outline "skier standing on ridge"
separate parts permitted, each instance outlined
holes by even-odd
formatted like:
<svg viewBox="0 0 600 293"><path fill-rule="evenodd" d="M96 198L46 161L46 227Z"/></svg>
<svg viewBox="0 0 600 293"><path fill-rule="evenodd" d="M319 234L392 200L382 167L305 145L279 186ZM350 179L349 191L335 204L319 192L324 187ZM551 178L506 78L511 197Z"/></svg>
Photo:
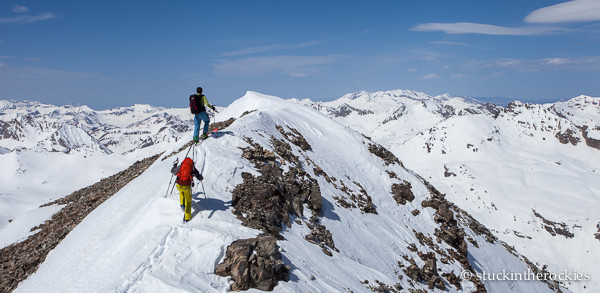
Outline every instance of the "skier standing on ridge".
<svg viewBox="0 0 600 293"><path fill-rule="evenodd" d="M203 90L202 87L197 87L197 93L190 96L190 109L194 117L195 126L194 130L193 139L194 142L199 142L199 132L201 120L204 121L203 133L202 134L202 139L206 139L208 137L209 123L210 122L209 117L206 111L206 107L210 108L216 112L215 107L208 102L205 95L202 94Z"/></svg>
<svg viewBox="0 0 600 293"><path fill-rule="evenodd" d="M191 218L191 188L193 185L193 177L201 181L203 177L195 167L194 163L192 159L187 156L179 166L175 161L171 170L171 173L177 176L176 182L176 186L180 193L180 205L184 213L183 223L187 223Z"/></svg>

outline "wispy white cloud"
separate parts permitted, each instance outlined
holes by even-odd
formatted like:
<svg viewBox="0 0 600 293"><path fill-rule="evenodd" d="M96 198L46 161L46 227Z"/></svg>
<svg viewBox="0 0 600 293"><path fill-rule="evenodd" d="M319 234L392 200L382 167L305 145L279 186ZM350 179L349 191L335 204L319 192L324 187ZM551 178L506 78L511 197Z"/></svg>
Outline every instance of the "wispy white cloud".
<svg viewBox="0 0 600 293"><path fill-rule="evenodd" d="M425 75L420 78L423 79L428 80L433 79L438 79L440 76L439 75L434 73L430 73L430 74Z"/></svg>
<svg viewBox="0 0 600 293"><path fill-rule="evenodd" d="M52 19L56 17L53 13L45 12L38 15L22 15L11 17L0 17L0 25L13 24L24 24L37 22L45 20Z"/></svg>
<svg viewBox="0 0 600 293"><path fill-rule="evenodd" d="M290 73L289 75L292 77L304 77L308 76L308 74L300 73Z"/></svg>
<svg viewBox="0 0 600 293"><path fill-rule="evenodd" d="M409 68L408 71L412 73L417 72L418 72L418 69L414 68Z"/></svg>
<svg viewBox="0 0 600 293"><path fill-rule="evenodd" d="M546 35L556 33L574 31L570 29L556 27L542 26L536 26L532 25L519 27L509 27L486 24L466 22L458 22L454 23L430 23L420 24L410 30L417 31L441 31L450 34L474 34L497 35L524 36L529 36ZM566 2L538 9L530 13L525 17L524 21L531 24L539 24L562 23L600 21L600 0L572 0ZM431 42L435 44L455 44L450 42Z"/></svg>
<svg viewBox="0 0 600 293"><path fill-rule="evenodd" d="M450 45L465 46L469 46L469 44L460 42L442 41L432 41L431 44L440 45Z"/></svg>
<svg viewBox="0 0 600 293"><path fill-rule="evenodd" d="M511 59L502 59L494 62L496 63L494 64L496 67L509 68L514 68L518 67L525 62L523 61L525 60Z"/></svg>
<svg viewBox="0 0 600 293"><path fill-rule="evenodd" d="M467 67L471 70L477 70L485 68L497 68L505 70L509 70L525 72L533 72L547 70L552 70L556 69L561 70L586 71L600 71L600 56L591 56L589 57L567 58L562 57L535 59L501 59L485 61L470 60Z"/></svg>
<svg viewBox="0 0 600 293"><path fill-rule="evenodd" d="M573 62L569 59L563 58L552 58L548 59L545 59L545 63L546 65L557 66L567 65L572 63Z"/></svg>
<svg viewBox="0 0 600 293"><path fill-rule="evenodd" d="M525 21L529 23L557 23L580 22L596 21L600 20L600 1L596 0L574 0L566 2L542 8L534 11L525 17Z"/></svg>
<svg viewBox="0 0 600 293"><path fill-rule="evenodd" d="M251 47L244 48L233 51L222 53L222 56L229 57L248 55L270 52L279 50L292 49L303 48L317 45L321 42L317 41L312 41L294 45L278 44L265 46Z"/></svg>
<svg viewBox="0 0 600 293"><path fill-rule="evenodd" d="M468 75L459 73L458 73L451 74L451 77L454 78L464 78L468 77Z"/></svg>
<svg viewBox="0 0 600 293"><path fill-rule="evenodd" d="M408 51L410 54L414 54L414 58L418 58L421 60L428 62L432 62L437 61L437 60L446 58L446 56L445 55L438 52L428 50L420 49L417 49Z"/></svg>
<svg viewBox="0 0 600 293"><path fill-rule="evenodd" d="M537 26L519 27L507 27L485 24L465 22L461 22L457 23L432 23L420 24L411 29L414 31L441 31L450 34L475 34L498 35L526 36L543 35L560 32L568 31L567 29L559 28Z"/></svg>
<svg viewBox="0 0 600 293"><path fill-rule="evenodd" d="M29 12L29 8L28 7L17 4L14 4L12 8L13 13L24 13Z"/></svg>
<svg viewBox="0 0 600 293"><path fill-rule="evenodd" d="M251 57L234 60L224 60L219 63L213 65L216 74L223 76L243 75L248 76L269 74L274 72L289 75L293 73L302 72L314 71L316 67L324 65L332 64L348 57L338 55L318 56L296 56L282 55L284 56Z"/></svg>

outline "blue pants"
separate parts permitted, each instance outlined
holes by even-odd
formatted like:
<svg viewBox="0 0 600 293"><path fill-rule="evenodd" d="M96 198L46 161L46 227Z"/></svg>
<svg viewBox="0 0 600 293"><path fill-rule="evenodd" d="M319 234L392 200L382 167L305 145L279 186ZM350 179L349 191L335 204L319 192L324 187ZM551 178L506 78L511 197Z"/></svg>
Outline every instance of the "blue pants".
<svg viewBox="0 0 600 293"><path fill-rule="evenodd" d="M209 118L207 112L204 111L199 113L195 114L194 119L195 124L194 133L194 137L198 137L199 135L199 131L201 120L205 122L204 123L203 133L208 133L209 127Z"/></svg>

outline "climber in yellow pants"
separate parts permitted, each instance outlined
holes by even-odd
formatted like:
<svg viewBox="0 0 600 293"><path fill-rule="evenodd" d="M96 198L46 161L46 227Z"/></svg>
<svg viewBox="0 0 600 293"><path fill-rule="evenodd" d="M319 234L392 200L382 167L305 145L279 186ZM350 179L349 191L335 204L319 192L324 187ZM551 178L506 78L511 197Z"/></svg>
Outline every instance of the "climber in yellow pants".
<svg viewBox="0 0 600 293"><path fill-rule="evenodd" d="M203 177L195 167L192 158L185 158L179 167L175 161L171 173L177 176L176 185L180 193L180 206L184 211L184 215L183 222L186 223L191 219L191 186L193 186L193 177L194 177L201 181Z"/></svg>
<svg viewBox="0 0 600 293"><path fill-rule="evenodd" d="M191 218L191 186L188 186L177 184L177 189L179 190L180 194L180 205L181 207L184 211L184 223L187 223Z"/></svg>

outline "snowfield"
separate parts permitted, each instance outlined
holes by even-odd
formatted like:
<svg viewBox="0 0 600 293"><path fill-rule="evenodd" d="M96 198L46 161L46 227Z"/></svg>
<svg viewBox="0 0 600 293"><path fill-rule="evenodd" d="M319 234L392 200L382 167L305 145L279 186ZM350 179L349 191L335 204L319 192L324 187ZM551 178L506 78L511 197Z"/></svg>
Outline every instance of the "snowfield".
<svg viewBox="0 0 600 293"><path fill-rule="evenodd" d="M310 108L295 102L250 92L216 115L219 122L234 117L236 121L195 148L196 167L204 174L203 188L197 183L193 190L193 219L183 225L178 195L173 193L165 197L169 183L171 166L176 157L182 162L187 149L165 160L158 159L151 167L87 216L48 256L37 272L21 283L15 292L227 292L231 280L214 274L215 267L223 260L227 246L237 239L255 237L260 231L243 226L232 212L232 190L243 181L241 172L259 174L253 165L242 157L242 148L249 147L248 138L266 149L273 149L271 139L287 140L275 126L298 131L312 147L307 152L292 144L292 149L306 172L318 182L323 199L321 222L331 233L337 250L332 256L325 255L320 247L305 240L310 230L306 224L311 212L305 208L305 215L282 232L283 240L278 241L284 262L291 267L289 282L280 281L275 292L371 292L368 286L377 286L376 280L391 287L398 284L404 287L431 291L425 283L412 281L405 271L411 258L419 268L425 264L418 253L434 253L439 274L452 273L459 277L460 289L443 278L447 292L472 292L477 286L460 274L466 269L459 262L442 254L457 250L444 241L436 242L435 230L440 228L435 209L420 205L432 195L418 174L429 180L461 208L470 212L484 224L499 230L493 221L531 210L530 201L561 185L549 186L525 198L509 183L490 185L482 166L489 161L489 155L467 164L458 160L445 162L456 173L462 164L470 176L484 179L476 195L467 188L479 181L458 182L459 176L451 184L443 181L435 164L423 158L418 128L443 122L421 108L424 118L401 138L403 144L415 144L400 151L391 145L397 156L416 173L398 164L388 164L369 150L370 140L357 131ZM82 153L41 153L26 151L2 153L2 194L47 194L33 197L38 203L44 203L78 186L84 186L130 165L137 152L124 155L97 151L87 157ZM472 230L456 210L459 227L464 230L470 264L477 273L526 272L528 267L519 254L510 252L498 241L488 242L483 235ZM580 177L566 169L563 174L570 174L567 186L593 186L573 188L589 201L569 206L582 211L578 218L561 218L560 207L566 204L538 199L534 208L550 220L582 223L581 231L591 229L594 205L598 202L586 192L596 192L593 174ZM517 156L532 156L526 164L539 163L531 172L552 174L563 166L589 171L597 161L574 161L559 150L550 160L560 159L561 166L534 156L516 144L510 150L522 150ZM357 208L344 208L334 197L349 199L336 185L315 174L316 166L355 194L362 189L370 196L378 214L366 213ZM545 283L536 281L483 281L488 292L552 292ZM393 183L409 182L415 199L402 206L393 199L390 189ZM19 216L22 212L10 214L15 220L0 230L3 242L13 224L25 227L33 225ZM48 192L41 183L35 185L27 191L27 177L17 172L23 165L37 181L52 182ZM18 205L17 196L3 197L0 207L7 211ZM569 241L556 246L544 246L544 253L533 257L545 257L567 247ZM173 140L152 150L178 149L188 140ZM37 211L34 222L43 221L60 206ZM487 217L482 207L493 202L502 213ZM570 257L590 258L582 264L592 264L597 255L582 251ZM506 223L514 229L526 229L526 218L519 216L516 223ZM53 176L72 176L73 184L61 184ZM515 203L495 198L513 192L510 200L518 201L518 210L513 210ZM519 169L520 165L496 165L506 173ZM419 232L433 240L430 246L417 238ZM73 171L81 164L89 165L88 171ZM589 240L590 251L597 248L600 242ZM54 166L53 171L40 169L41 163ZM475 205L473 196L483 196L483 203ZM530 178L511 176L517 183ZM4 242L8 243L27 236L23 234ZM588 283L588 288L598 288L597 283ZM464 189L450 189L455 183ZM499 146L489 151L503 152ZM550 201L559 199L557 195L551 195ZM488 126L478 131L488 133ZM570 247L581 247L579 241ZM549 236L547 241L557 241Z"/></svg>

